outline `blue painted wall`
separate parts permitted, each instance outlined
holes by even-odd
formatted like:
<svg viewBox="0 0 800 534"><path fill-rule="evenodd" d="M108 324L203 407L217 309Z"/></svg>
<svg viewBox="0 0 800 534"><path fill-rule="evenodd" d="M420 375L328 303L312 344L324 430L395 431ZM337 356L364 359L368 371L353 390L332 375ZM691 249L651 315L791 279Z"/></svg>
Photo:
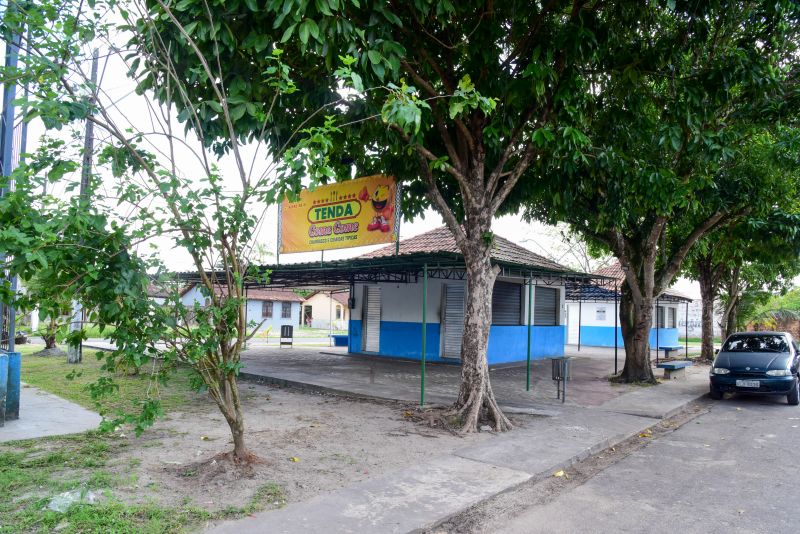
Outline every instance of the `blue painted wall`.
<svg viewBox="0 0 800 534"><path fill-rule="evenodd" d="M581 345L589 346L614 347L614 327L592 326L581 326ZM677 328L662 328L658 330L658 346L672 346L679 345L679 332ZM656 346L656 330L654 327L650 332L649 342L652 348ZM624 345L620 327L616 328L618 346L621 347Z"/></svg>
<svg viewBox="0 0 800 534"><path fill-rule="evenodd" d="M494 364L521 361L527 361L527 326L492 326L490 330L488 357L489 364ZM564 326L531 326L531 359L538 359L564 356L564 349L566 330Z"/></svg>
<svg viewBox="0 0 800 534"><path fill-rule="evenodd" d="M419 360L421 356L421 323L381 321L380 352L376 355L390 357ZM517 361L525 361L527 357L527 326L491 326L488 351L489 364L507 363ZM531 355L532 359L563 356L566 331L564 326L532 326L531 331ZM428 323L427 328L426 360L433 362L453 362L453 359L444 359L439 356L440 342L440 323ZM349 326L348 352L361 353L362 333L362 321L350 319Z"/></svg>

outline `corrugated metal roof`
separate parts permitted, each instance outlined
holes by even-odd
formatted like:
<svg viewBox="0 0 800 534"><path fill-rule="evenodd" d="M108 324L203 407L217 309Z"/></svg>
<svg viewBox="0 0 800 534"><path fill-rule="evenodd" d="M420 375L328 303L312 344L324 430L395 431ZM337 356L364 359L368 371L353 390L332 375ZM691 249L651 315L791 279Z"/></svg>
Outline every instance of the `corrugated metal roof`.
<svg viewBox="0 0 800 534"><path fill-rule="evenodd" d="M615 279L621 282L625 279L625 274L619 261L617 261L608 266L595 270L592 274L603 276ZM671 297L682 300L692 301L693 299L681 292L671 288L668 288L661 294L666 297Z"/></svg>
<svg viewBox="0 0 800 534"><path fill-rule="evenodd" d="M531 251L502 237L495 235L491 258L497 261L525 266L531 266L559 272L570 272L568 268ZM450 230L443 226L413 237L400 241L399 256L414 254L427 253L434 254L444 252L462 254ZM357 258L376 258L396 256L396 244L391 244L379 249L360 256Z"/></svg>

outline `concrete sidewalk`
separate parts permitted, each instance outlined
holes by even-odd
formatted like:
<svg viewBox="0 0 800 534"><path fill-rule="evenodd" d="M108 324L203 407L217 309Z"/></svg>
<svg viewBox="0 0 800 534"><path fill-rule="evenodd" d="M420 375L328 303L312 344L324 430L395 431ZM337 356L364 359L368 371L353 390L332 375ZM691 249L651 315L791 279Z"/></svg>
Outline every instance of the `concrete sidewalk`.
<svg viewBox="0 0 800 534"><path fill-rule="evenodd" d="M548 406L551 416L529 418L524 425L509 433L493 435L485 442L464 447L450 454L434 454L412 468L386 474L277 510L257 514L241 520L221 523L210 530L215 533L246 533L250 532L301 533L409 532L429 528L477 503L532 479L539 480L642 431L656 423L659 418L672 415L708 391L706 369L692 369L686 381L673 381L653 387L637 387L595 406L585 407L572 405Z"/></svg>
<svg viewBox="0 0 800 534"><path fill-rule="evenodd" d="M98 414L69 401L27 385L23 384L21 392L20 419L6 421L5 426L0 428L0 442L4 442L48 436L71 434L96 429L102 420Z"/></svg>

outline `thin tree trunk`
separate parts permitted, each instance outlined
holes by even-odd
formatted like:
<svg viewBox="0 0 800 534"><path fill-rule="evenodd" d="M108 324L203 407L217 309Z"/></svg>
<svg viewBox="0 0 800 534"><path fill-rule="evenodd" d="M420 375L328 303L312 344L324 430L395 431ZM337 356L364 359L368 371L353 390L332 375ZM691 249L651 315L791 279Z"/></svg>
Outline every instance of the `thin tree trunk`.
<svg viewBox="0 0 800 534"><path fill-rule="evenodd" d="M621 380L628 383L637 382L655 383L656 381L651 367L649 339L653 313L652 309L653 299L645 296L641 304L636 304L626 282L622 287L622 292L620 304L620 322L626 354L625 364L620 376Z"/></svg>
<svg viewBox="0 0 800 534"><path fill-rule="evenodd" d="M235 461L244 462L248 462L251 457L250 453L245 444L244 435L244 419L238 394L238 385L235 375L229 375L227 378L220 380L220 398L218 402L220 409L224 416L230 428L234 446L233 453L233 457Z"/></svg>
<svg viewBox="0 0 800 534"><path fill-rule="evenodd" d="M45 350L52 349L56 348L56 336L57 324L55 318L50 318L45 334L42 337L45 343Z"/></svg>
<svg viewBox="0 0 800 534"><path fill-rule="evenodd" d="M490 382L487 356L488 340L491 321L491 305L493 288L497 273L490 261L489 247L479 236L474 243L470 244L471 250L465 253L466 267L468 280L465 306L464 329L461 352L461 380L458 398L454 408L457 414L461 416L461 432L474 432L478 430L482 420L489 422L497 432L509 430L513 427L497 404Z"/></svg>
<svg viewBox="0 0 800 534"><path fill-rule="evenodd" d="M699 267L698 272L698 280L700 285L702 306L702 332L701 359L712 360L714 357L714 321L713 312L714 302L716 298L716 289L713 282L711 273L704 269Z"/></svg>

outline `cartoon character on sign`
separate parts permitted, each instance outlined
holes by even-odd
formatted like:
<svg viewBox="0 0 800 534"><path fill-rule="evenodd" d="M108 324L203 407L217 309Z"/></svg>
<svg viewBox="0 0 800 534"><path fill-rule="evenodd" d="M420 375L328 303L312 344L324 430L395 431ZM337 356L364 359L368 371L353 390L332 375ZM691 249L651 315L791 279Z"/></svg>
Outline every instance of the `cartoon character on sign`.
<svg viewBox="0 0 800 534"><path fill-rule="evenodd" d="M379 230L385 233L389 232L392 228L389 222L393 220L394 207L392 204L393 195L391 186L382 184L376 186L374 191L370 194L366 186L361 191L358 196L359 200L364 201L369 200L375 213L373 219L367 226L367 231L374 231Z"/></svg>

